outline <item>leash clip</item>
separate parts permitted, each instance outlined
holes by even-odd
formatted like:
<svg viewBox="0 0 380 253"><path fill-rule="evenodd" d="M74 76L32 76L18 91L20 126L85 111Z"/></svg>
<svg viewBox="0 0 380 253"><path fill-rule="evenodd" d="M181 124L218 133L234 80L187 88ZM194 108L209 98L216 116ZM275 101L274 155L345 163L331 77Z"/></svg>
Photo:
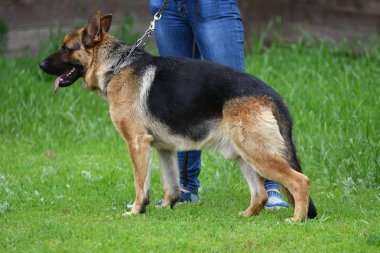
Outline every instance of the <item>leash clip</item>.
<svg viewBox="0 0 380 253"><path fill-rule="evenodd" d="M154 17L150 24L149 29L149 30L154 31L155 29L155 22L160 20L162 15L160 12L157 12L154 16Z"/></svg>
<svg viewBox="0 0 380 253"><path fill-rule="evenodd" d="M153 22L152 20L148 29L150 31L154 31L155 29L155 20L153 20Z"/></svg>
<svg viewBox="0 0 380 253"><path fill-rule="evenodd" d="M154 21L157 21L161 19L162 13L161 12L157 12L154 16Z"/></svg>

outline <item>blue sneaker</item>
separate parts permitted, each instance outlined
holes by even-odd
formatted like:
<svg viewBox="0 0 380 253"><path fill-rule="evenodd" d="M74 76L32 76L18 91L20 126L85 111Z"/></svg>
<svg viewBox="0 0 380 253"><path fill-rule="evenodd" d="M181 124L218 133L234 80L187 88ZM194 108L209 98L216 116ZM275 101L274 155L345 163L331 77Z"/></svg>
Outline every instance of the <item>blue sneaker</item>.
<svg viewBox="0 0 380 253"><path fill-rule="evenodd" d="M196 203L200 201L197 193L194 193L186 191L181 190L181 192L178 202L177 200L177 204L182 204L186 202L192 203ZM162 202L162 200L160 200L155 203L155 206L161 206Z"/></svg>
<svg viewBox="0 0 380 253"><path fill-rule="evenodd" d="M265 209L268 210L278 210L284 208L289 208L289 204L284 201L278 189L269 189L267 192L268 196L268 200L265 205Z"/></svg>

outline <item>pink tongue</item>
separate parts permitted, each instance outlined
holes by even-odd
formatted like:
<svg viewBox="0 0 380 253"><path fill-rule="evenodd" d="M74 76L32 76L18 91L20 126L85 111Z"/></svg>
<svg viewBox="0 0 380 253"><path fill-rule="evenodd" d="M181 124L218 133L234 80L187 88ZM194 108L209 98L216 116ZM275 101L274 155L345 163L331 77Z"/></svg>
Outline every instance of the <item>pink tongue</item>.
<svg viewBox="0 0 380 253"><path fill-rule="evenodd" d="M59 81L60 77L57 77L55 81L54 89L54 93L56 93L59 87Z"/></svg>

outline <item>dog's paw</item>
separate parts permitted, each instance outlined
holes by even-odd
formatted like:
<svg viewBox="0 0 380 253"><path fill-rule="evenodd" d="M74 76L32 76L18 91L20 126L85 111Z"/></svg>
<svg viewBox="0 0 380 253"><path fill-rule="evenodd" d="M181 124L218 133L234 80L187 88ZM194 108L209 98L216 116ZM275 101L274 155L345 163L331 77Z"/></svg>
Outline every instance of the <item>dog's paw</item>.
<svg viewBox="0 0 380 253"><path fill-rule="evenodd" d="M165 205L164 207L161 203L160 205L155 205L154 207L158 209L166 208L165 207Z"/></svg>
<svg viewBox="0 0 380 253"><path fill-rule="evenodd" d="M288 218L287 219L286 217L285 222L290 223L301 223L305 221L306 219L297 218L291 217Z"/></svg>
<svg viewBox="0 0 380 253"><path fill-rule="evenodd" d="M122 215L122 217L128 217L136 214L132 213L132 211L126 211L128 212L124 212Z"/></svg>
<svg viewBox="0 0 380 253"><path fill-rule="evenodd" d="M160 208L165 208L170 206L172 209L174 206L177 202L177 199L179 198L164 198L160 206Z"/></svg>
<svg viewBox="0 0 380 253"><path fill-rule="evenodd" d="M294 223L301 222L301 220L300 219L296 219L293 217L288 217L290 218L286 218L285 221L287 223Z"/></svg>
<svg viewBox="0 0 380 253"><path fill-rule="evenodd" d="M169 206L171 206L167 203L162 203L162 204L155 207L160 208L165 208Z"/></svg>
<svg viewBox="0 0 380 253"><path fill-rule="evenodd" d="M250 216L255 215L250 211L247 210L239 212L239 216L249 217Z"/></svg>
<svg viewBox="0 0 380 253"><path fill-rule="evenodd" d="M127 211L122 214L122 217L129 217L129 216L141 214L141 212L132 211L134 210L132 209L131 211Z"/></svg>
<svg viewBox="0 0 380 253"><path fill-rule="evenodd" d="M286 223L294 223L294 219L291 217L287 218L285 220Z"/></svg>

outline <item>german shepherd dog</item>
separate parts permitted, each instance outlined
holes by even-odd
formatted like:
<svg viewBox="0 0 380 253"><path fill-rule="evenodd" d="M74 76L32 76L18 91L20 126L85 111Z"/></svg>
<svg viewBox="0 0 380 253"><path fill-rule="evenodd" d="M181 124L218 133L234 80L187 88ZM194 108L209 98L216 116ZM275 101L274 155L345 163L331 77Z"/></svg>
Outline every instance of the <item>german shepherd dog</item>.
<svg viewBox="0 0 380 253"><path fill-rule="evenodd" d="M55 82L55 91L60 87L71 86L78 78L83 78L82 87L97 93L107 101L112 122L128 145L133 165L135 191L136 197L131 211L123 214L128 215L143 213L149 201L150 169L151 146L156 147L159 156L164 196L161 207L174 206L180 195L179 174L176 152L197 149L208 149L220 151L225 158L237 160L250 189L251 199L249 207L241 215L257 215L266 203L268 197L264 187L264 177L278 181L294 206L294 215L290 220L300 221L317 216L316 209L309 195L309 178L301 173L301 169L292 135L292 123L291 116L283 99L269 86L255 77L218 64L205 61L171 57L155 57L138 48L127 58L131 47L122 42L108 33L112 20L112 15L101 16L97 11L85 27L72 32L65 36L60 50L52 54L40 63L41 69L46 73L58 76Z"/></svg>

